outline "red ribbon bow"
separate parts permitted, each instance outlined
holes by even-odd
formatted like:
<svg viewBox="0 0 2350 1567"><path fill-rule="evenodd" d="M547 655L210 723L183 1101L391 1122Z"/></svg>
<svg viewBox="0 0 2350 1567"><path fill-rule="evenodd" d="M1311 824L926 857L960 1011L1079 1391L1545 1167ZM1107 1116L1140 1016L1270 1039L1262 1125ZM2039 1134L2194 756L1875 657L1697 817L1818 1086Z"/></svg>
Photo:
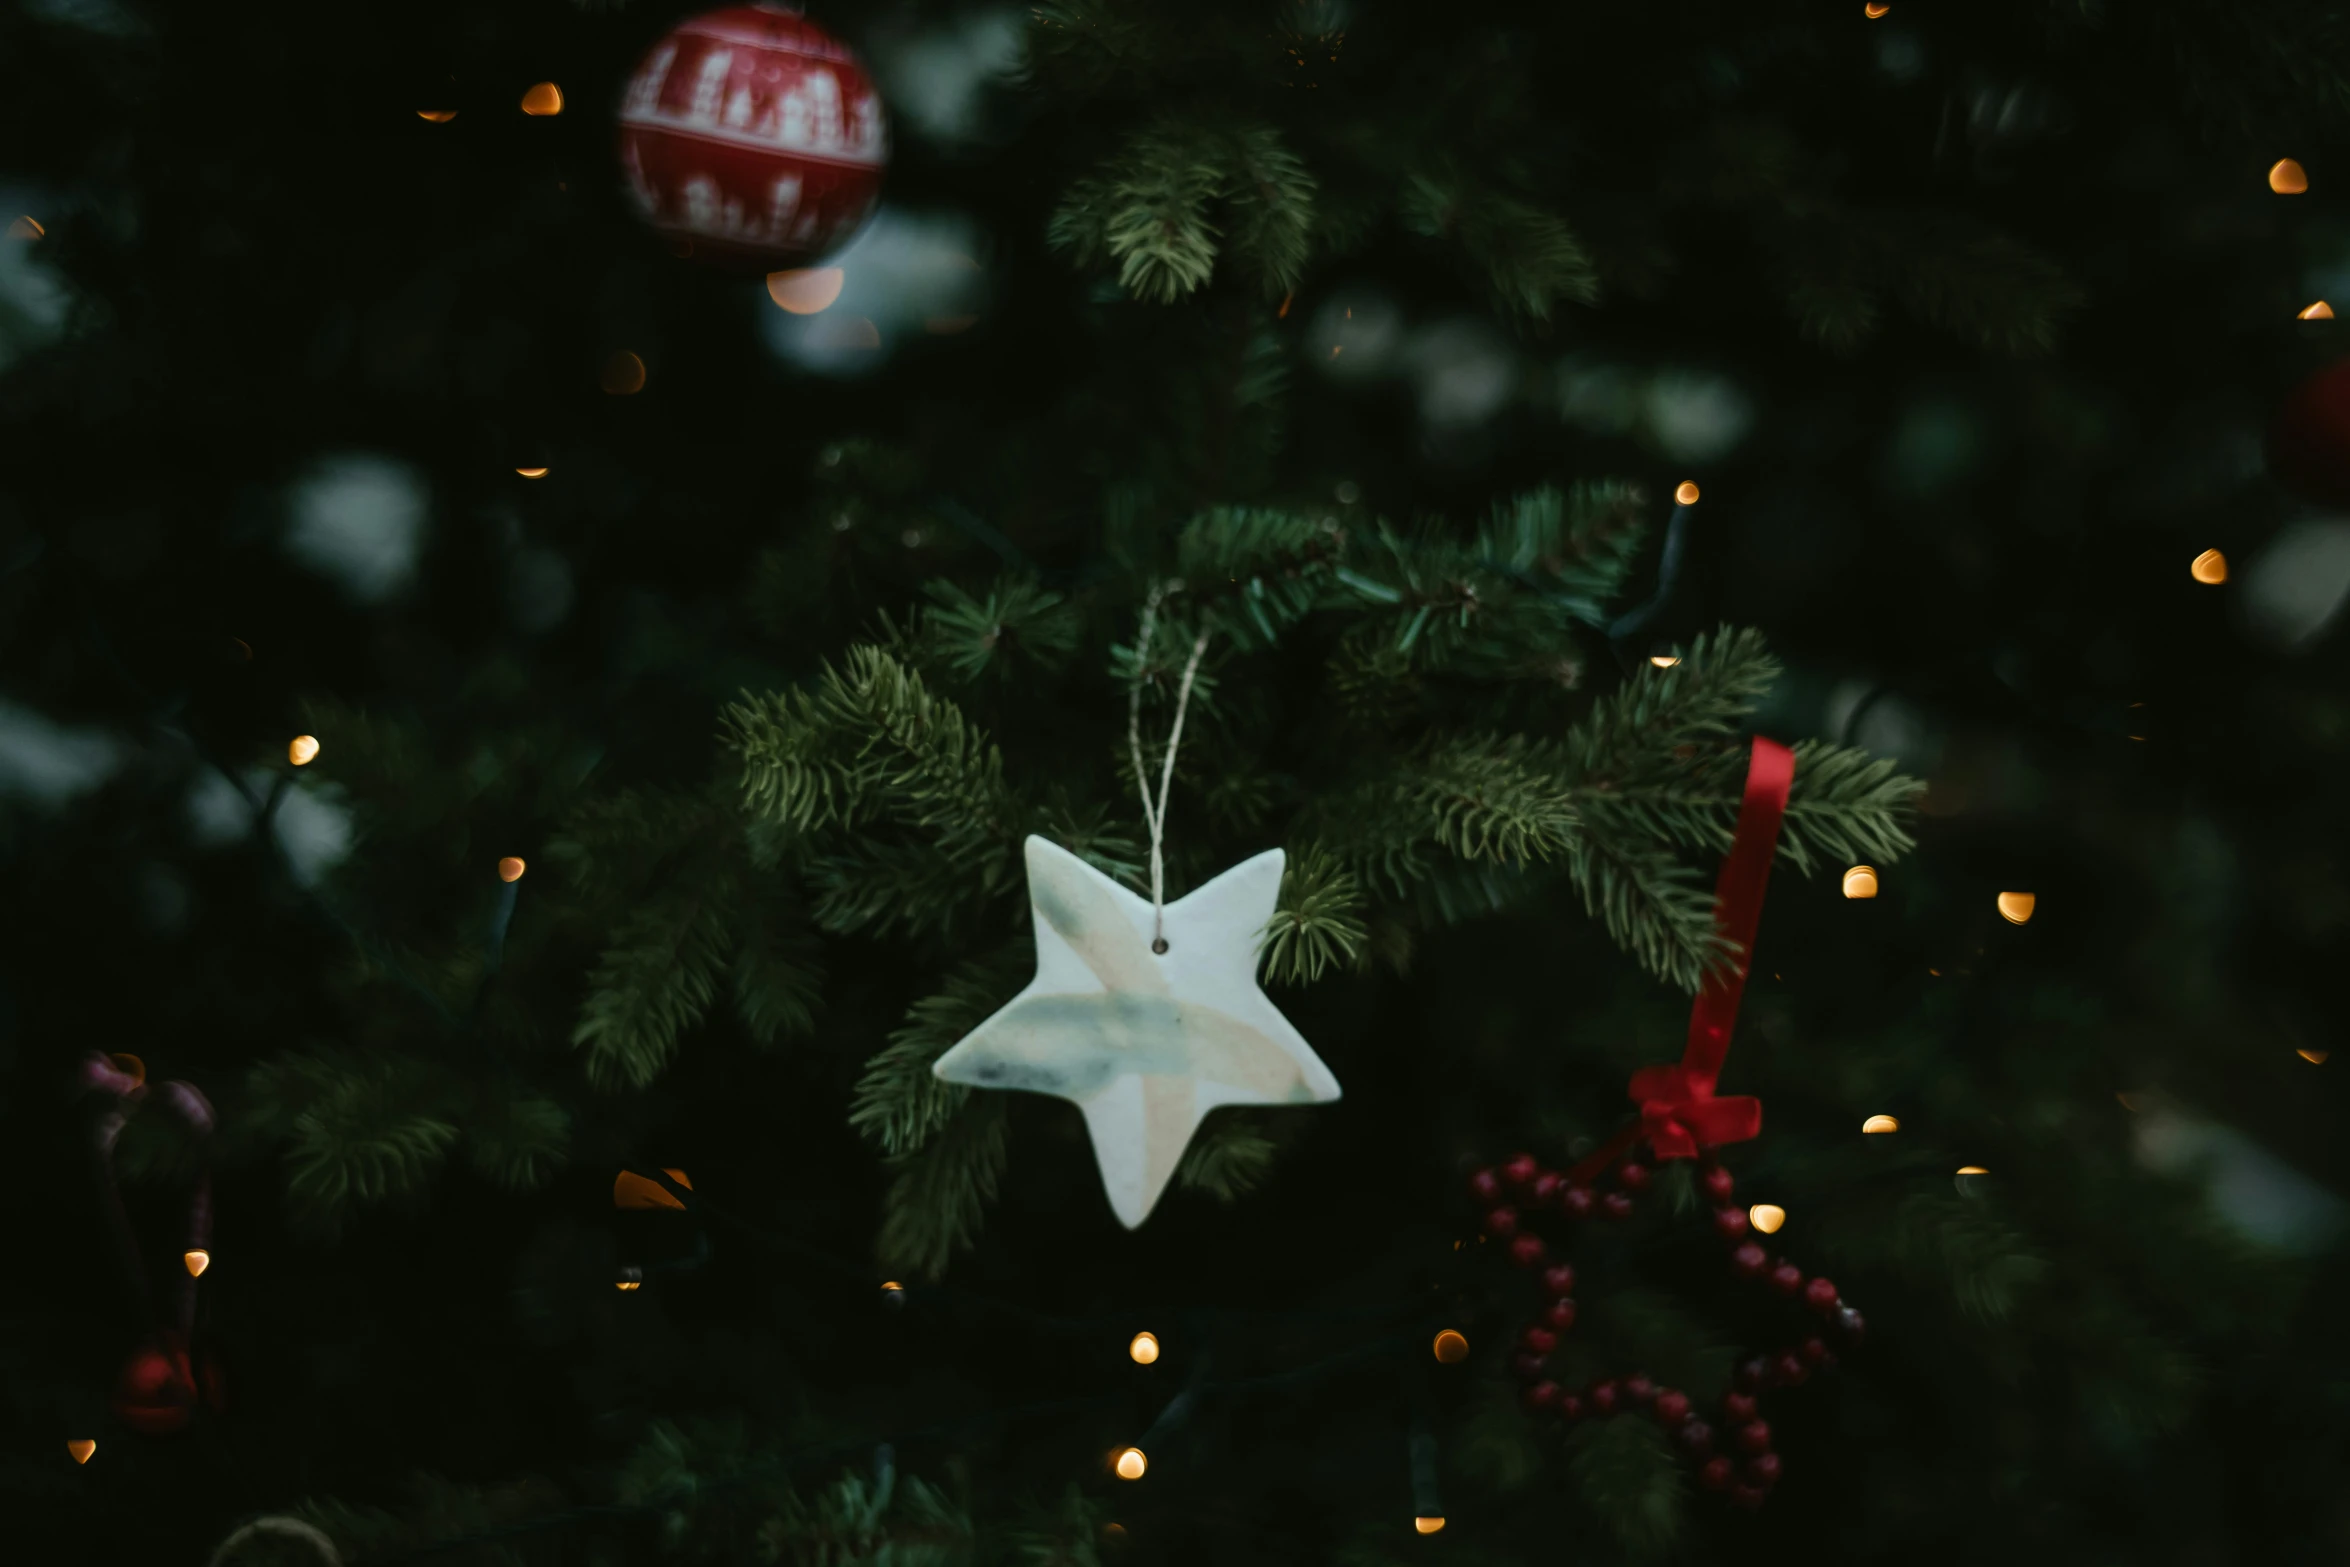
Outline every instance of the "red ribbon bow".
<svg viewBox="0 0 2350 1567"><path fill-rule="evenodd" d="M1739 949L1734 965L1708 978L1695 999L1684 1057L1677 1065L1642 1067L1630 1078L1629 1096L1639 1105L1644 1135L1659 1160L1691 1159L1704 1148L1755 1138L1761 1129L1762 1103L1752 1096L1718 1097L1713 1093L1734 1028L1794 770L1794 753L1783 744L1757 735L1732 845L1716 885L1716 918L1719 928Z"/></svg>

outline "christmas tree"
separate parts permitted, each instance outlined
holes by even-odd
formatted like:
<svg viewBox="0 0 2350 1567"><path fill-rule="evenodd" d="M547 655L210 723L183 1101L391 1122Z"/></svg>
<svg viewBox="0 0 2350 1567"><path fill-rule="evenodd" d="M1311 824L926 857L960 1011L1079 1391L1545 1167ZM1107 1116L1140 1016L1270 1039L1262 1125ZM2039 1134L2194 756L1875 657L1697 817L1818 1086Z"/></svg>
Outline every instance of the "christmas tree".
<svg viewBox="0 0 2350 1567"><path fill-rule="evenodd" d="M0 20L10 80L0 255L0 844L12 893L0 980L0 1117L19 1162L0 1479L28 1559L251 1562L1460 1563L1751 1559L2333 1560L2350 1547L2350 1407L2330 975L2342 949L2345 525L2308 508L2350 474L2324 382L2350 263L2332 182L2350 167L2350 26L2333 7L2058 3L1421 7L1380 0L812 7L824 86L760 75L751 44L667 82L695 11L655 1L310 8L42 0ZM753 196L679 182L621 128L651 124L823 152L759 162Z"/></svg>

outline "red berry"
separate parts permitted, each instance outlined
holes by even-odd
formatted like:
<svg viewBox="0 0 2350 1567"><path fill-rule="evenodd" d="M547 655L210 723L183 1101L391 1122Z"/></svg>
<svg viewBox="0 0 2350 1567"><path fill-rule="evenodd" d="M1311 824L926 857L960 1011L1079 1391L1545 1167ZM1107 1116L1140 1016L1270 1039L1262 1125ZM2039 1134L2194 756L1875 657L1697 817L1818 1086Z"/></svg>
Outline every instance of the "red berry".
<svg viewBox="0 0 2350 1567"><path fill-rule="evenodd" d="M1807 1381L1811 1367L1795 1353L1789 1352L1778 1355L1773 1364L1773 1376L1778 1385L1797 1386Z"/></svg>
<svg viewBox="0 0 2350 1567"><path fill-rule="evenodd" d="M1749 1222L1744 1210L1734 1207L1721 1207L1714 1211L1712 1221L1715 1232L1725 1242L1734 1241L1748 1232Z"/></svg>
<svg viewBox="0 0 2350 1567"><path fill-rule="evenodd" d="M1636 1162L1627 1161L1615 1171L1615 1179L1623 1189L1632 1192L1644 1191L1651 1183L1651 1172L1647 1167Z"/></svg>
<svg viewBox="0 0 2350 1567"><path fill-rule="evenodd" d="M1538 1378L1543 1369L1544 1356L1528 1353L1521 1351L1512 1358L1512 1370L1522 1379Z"/></svg>
<svg viewBox="0 0 2350 1567"><path fill-rule="evenodd" d="M1636 1373L1624 1379L1621 1385L1623 1393L1634 1403L1645 1404L1656 1396L1656 1388L1653 1380L1646 1375Z"/></svg>
<svg viewBox="0 0 2350 1567"><path fill-rule="evenodd" d="M1560 1208L1571 1218L1584 1218L1590 1214L1594 1202L1592 1190L1586 1186L1569 1184L1560 1191L1558 1199Z"/></svg>
<svg viewBox="0 0 2350 1567"><path fill-rule="evenodd" d="M1700 1483L1707 1489L1720 1491L1728 1487L1734 1474L1734 1466L1731 1460L1725 1457L1716 1457L1707 1461L1699 1470Z"/></svg>
<svg viewBox="0 0 2350 1567"><path fill-rule="evenodd" d="M1593 1386L1588 1392L1587 1401L1592 1411L1601 1416L1613 1415L1619 1407L1621 1396L1617 1385L1611 1381L1604 1381Z"/></svg>
<svg viewBox="0 0 2350 1567"><path fill-rule="evenodd" d="M1555 1172L1543 1171L1537 1175L1530 1188L1532 1200L1539 1205L1550 1203L1564 1184L1564 1178Z"/></svg>
<svg viewBox="0 0 2350 1567"><path fill-rule="evenodd" d="M1734 1181L1729 1172L1719 1165L1710 1165L1701 1172L1699 1182L1701 1189L1709 1200L1717 1204L1728 1204L1734 1191Z"/></svg>
<svg viewBox="0 0 2350 1567"><path fill-rule="evenodd" d="M1510 1241L1510 1255L1513 1262L1519 1267L1531 1267L1541 1262L1545 1254L1545 1244L1540 1236L1531 1234L1520 1234Z"/></svg>
<svg viewBox="0 0 2350 1567"><path fill-rule="evenodd" d="M1557 1334L1539 1325L1530 1325L1521 1332L1521 1343L1526 1351L1538 1356L1546 1356L1557 1347Z"/></svg>
<svg viewBox="0 0 2350 1567"><path fill-rule="evenodd" d="M1760 1454L1770 1451L1771 1433L1768 1424L1758 1419L1742 1425L1736 1433L1736 1439L1740 1448L1751 1454Z"/></svg>
<svg viewBox="0 0 2350 1567"><path fill-rule="evenodd" d="M1487 1234L1498 1239L1505 1239L1515 1234L1519 1223L1519 1218L1515 1209L1506 1206L1496 1208L1486 1215L1483 1228Z"/></svg>
<svg viewBox="0 0 2350 1567"><path fill-rule="evenodd" d="M1780 1477L1781 1461L1777 1454L1765 1453L1748 1461L1745 1474L1753 1484L1767 1487L1775 1484Z"/></svg>
<svg viewBox="0 0 2350 1567"><path fill-rule="evenodd" d="M1780 1261L1772 1269L1769 1276L1769 1283L1774 1290L1784 1295L1793 1296L1803 1289L1804 1279L1800 1269L1790 1262Z"/></svg>
<svg viewBox="0 0 2350 1567"><path fill-rule="evenodd" d="M1741 1277L1759 1277L1768 1266L1768 1255L1760 1245L1750 1241L1740 1245L1731 1252L1730 1259L1734 1269Z"/></svg>
<svg viewBox="0 0 2350 1567"><path fill-rule="evenodd" d="M1766 1497L1765 1491L1757 1486L1741 1484L1731 1488L1731 1500L1738 1506L1747 1511L1753 1511L1759 1509Z"/></svg>
<svg viewBox="0 0 2350 1567"><path fill-rule="evenodd" d="M1544 1313L1544 1322L1555 1331L1563 1333L1571 1329L1577 1317L1576 1304L1572 1298L1562 1297L1551 1303Z"/></svg>
<svg viewBox="0 0 2350 1567"><path fill-rule="evenodd" d="M1751 1394L1735 1392L1724 1393L1721 1403L1725 1419L1735 1426L1754 1420L1757 1412L1757 1401Z"/></svg>
<svg viewBox="0 0 2350 1567"><path fill-rule="evenodd" d="M1525 1406L1531 1411L1538 1412L1556 1409L1561 1401L1564 1391L1556 1381L1543 1380L1530 1387L1524 1395Z"/></svg>
<svg viewBox="0 0 2350 1567"><path fill-rule="evenodd" d="M1545 1293L1552 1296L1564 1296L1572 1294L1575 1283L1575 1273L1571 1264L1557 1263L1545 1269L1541 1277L1542 1286Z"/></svg>
<svg viewBox="0 0 2350 1567"><path fill-rule="evenodd" d="M1628 1217L1633 1209L1633 1201L1629 1195L1620 1191L1611 1191L1600 1197L1600 1207L1606 1217L1619 1220Z"/></svg>
<svg viewBox="0 0 2350 1567"><path fill-rule="evenodd" d="M1659 1422L1669 1429L1679 1427L1687 1421L1691 1412L1691 1405L1687 1396L1680 1391L1669 1389L1658 1393L1652 1410Z"/></svg>
<svg viewBox="0 0 2350 1567"><path fill-rule="evenodd" d="M1831 1357L1823 1340L1816 1336L1805 1339L1799 1347L1797 1352L1807 1364L1817 1367L1827 1362Z"/></svg>
<svg viewBox="0 0 2350 1567"><path fill-rule="evenodd" d="M1505 1179L1513 1185L1521 1188L1531 1185L1540 1169L1538 1162L1532 1155L1523 1153L1513 1157L1502 1166L1501 1172Z"/></svg>
<svg viewBox="0 0 2350 1567"><path fill-rule="evenodd" d="M1843 1307L1833 1319L1837 1328L1849 1343L1856 1344L1860 1342L1865 1332L1865 1322L1861 1313L1851 1307Z"/></svg>
<svg viewBox="0 0 2350 1567"><path fill-rule="evenodd" d="M1712 1429L1705 1421L1692 1419L1680 1427L1677 1436L1682 1448L1694 1458L1703 1458L1710 1454L1712 1447Z"/></svg>
<svg viewBox="0 0 2350 1567"><path fill-rule="evenodd" d="M1482 1204L1493 1204L1501 1198L1503 1188L1500 1175L1495 1169L1488 1168L1478 1170L1470 1177L1469 1186L1473 1199Z"/></svg>
<svg viewBox="0 0 2350 1567"><path fill-rule="evenodd" d="M1571 1422L1581 1418L1585 1411L1582 1398L1573 1392L1562 1395L1559 1407L1559 1413L1564 1420Z"/></svg>
<svg viewBox="0 0 2350 1567"><path fill-rule="evenodd" d="M1826 1313L1835 1309L1839 1303L1838 1291L1832 1281L1824 1277L1814 1277L1803 1287L1804 1302L1815 1311Z"/></svg>
<svg viewBox="0 0 2350 1567"><path fill-rule="evenodd" d="M1734 1379L1739 1390L1751 1393L1762 1388L1768 1364L1760 1357L1753 1357L1745 1361L1737 1368Z"/></svg>

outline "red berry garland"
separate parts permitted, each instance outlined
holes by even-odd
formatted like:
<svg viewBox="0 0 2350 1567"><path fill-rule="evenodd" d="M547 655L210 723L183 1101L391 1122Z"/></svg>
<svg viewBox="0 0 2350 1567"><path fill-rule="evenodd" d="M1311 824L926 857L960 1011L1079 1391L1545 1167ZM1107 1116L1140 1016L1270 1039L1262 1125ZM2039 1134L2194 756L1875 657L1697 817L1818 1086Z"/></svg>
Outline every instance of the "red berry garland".
<svg viewBox="0 0 2350 1567"><path fill-rule="evenodd" d="M1520 1331L1511 1367L1523 1385L1522 1402L1530 1412L1567 1422L1643 1410L1673 1437L1705 1489L1724 1492L1741 1507L1758 1508L1780 1476L1783 1467L1758 1401L1762 1392L1802 1385L1814 1369L1833 1366L1837 1358L1821 1333L1808 1333L1777 1354L1752 1356L1737 1368L1734 1387L1720 1401L1720 1439L1681 1390L1658 1386L1644 1373L1601 1380L1576 1393L1551 1377L1547 1362L1576 1320L1575 1269L1566 1262L1544 1263L1548 1251L1541 1237L1526 1231L1521 1207L1502 1202L1487 1211L1486 1234L1510 1240L1510 1259L1521 1268L1541 1267L1542 1313ZM1749 1237L1745 1213L1728 1205L1736 1189L1731 1174L1708 1155L1699 1170L1699 1187L1717 1205L1713 1227L1736 1275L1765 1282L1778 1295L1799 1300L1847 1350L1860 1344L1865 1323L1826 1277L1807 1277L1792 1261L1771 1257ZM1480 1169L1470 1178L1471 1194L1483 1206L1513 1195L1531 1212L1553 1211L1570 1220L1588 1217L1595 1205L1589 1188L1522 1155L1497 1168ZM1648 1167L1626 1159L1612 1170L1615 1187L1595 1203L1600 1212L1619 1217L1631 1211L1634 1193L1650 1184Z"/></svg>

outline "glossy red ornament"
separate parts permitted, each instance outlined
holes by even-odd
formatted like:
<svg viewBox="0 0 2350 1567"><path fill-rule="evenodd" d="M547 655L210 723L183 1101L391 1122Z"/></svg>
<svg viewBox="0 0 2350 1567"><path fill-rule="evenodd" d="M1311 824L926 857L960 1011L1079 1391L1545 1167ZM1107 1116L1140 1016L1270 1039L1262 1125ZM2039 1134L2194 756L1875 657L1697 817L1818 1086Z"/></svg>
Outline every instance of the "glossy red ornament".
<svg viewBox="0 0 2350 1567"><path fill-rule="evenodd" d="M1758 1419L1742 1425L1735 1434L1739 1447L1750 1454L1760 1454L1770 1450L1771 1432L1767 1423Z"/></svg>
<svg viewBox="0 0 2350 1567"><path fill-rule="evenodd" d="M1611 1191L1600 1197L1600 1207L1606 1217L1620 1220L1628 1217L1633 1210L1633 1201L1630 1195L1621 1191Z"/></svg>
<svg viewBox="0 0 2350 1567"><path fill-rule="evenodd" d="M1678 1428L1690 1417L1691 1405L1687 1395L1677 1390L1668 1389L1659 1393L1656 1397L1653 1411L1659 1422L1669 1428Z"/></svg>
<svg viewBox="0 0 2350 1567"><path fill-rule="evenodd" d="M1628 1161L1617 1168L1615 1175L1617 1182L1627 1191L1636 1193L1645 1190L1651 1182L1651 1173L1648 1168L1636 1162Z"/></svg>
<svg viewBox="0 0 2350 1567"><path fill-rule="evenodd" d="M1531 1186L1540 1170L1539 1162L1530 1154L1521 1153L1505 1162L1501 1169L1503 1176L1512 1184L1521 1188Z"/></svg>
<svg viewBox="0 0 2350 1567"><path fill-rule="evenodd" d="M1722 1490L1728 1487L1735 1472L1733 1462L1726 1457L1716 1457L1707 1461L1699 1470L1700 1483L1708 1490Z"/></svg>
<svg viewBox="0 0 2350 1567"><path fill-rule="evenodd" d="M1792 1296L1800 1292L1805 1282L1801 1270L1792 1263L1781 1261L1770 1272L1769 1281L1773 1289L1782 1294Z"/></svg>
<svg viewBox="0 0 2350 1567"><path fill-rule="evenodd" d="M1537 1356L1546 1356L1557 1347L1557 1335L1549 1329L1538 1325L1530 1325L1521 1332L1521 1343L1526 1351Z"/></svg>
<svg viewBox="0 0 2350 1567"><path fill-rule="evenodd" d="M1776 1483L1781 1473L1781 1460L1776 1454L1766 1453L1749 1460L1746 1466L1746 1474L1751 1482L1760 1486L1767 1487Z"/></svg>
<svg viewBox="0 0 2350 1567"><path fill-rule="evenodd" d="M1731 1242L1749 1231L1749 1220L1744 1210L1734 1207L1723 1207L1715 1210L1711 1220L1717 1237Z"/></svg>
<svg viewBox="0 0 2350 1567"><path fill-rule="evenodd" d="M1545 1356L1521 1351L1512 1358L1512 1369L1522 1379L1538 1377L1542 1371Z"/></svg>
<svg viewBox="0 0 2350 1567"><path fill-rule="evenodd" d="M1486 1234L1498 1239L1506 1239L1516 1234L1518 1226L1518 1215L1513 1208L1501 1207L1495 1209L1486 1216L1483 1227Z"/></svg>
<svg viewBox="0 0 2350 1567"><path fill-rule="evenodd" d="M1540 1236L1529 1234L1520 1234L1510 1241L1510 1254L1513 1262L1519 1267L1532 1267L1541 1262L1545 1254L1545 1244Z"/></svg>
<svg viewBox="0 0 2350 1567"><path fill-rule="evenodd" d="M1725 1419L1733 1425L1739 1425L1754 1419L1757 1411L1757 1402L1751 1394L1731 1392L1723 1395L1721 1403Z"/></svg>
<svg viewBox="0 0 2350 1567"><path fill-rule="evenodd" d="M1768 1255L1759 1244L1749 1242L1736 1247L1731 1254L1732 1267L1742 1276L1753 1277L1761 1275L1768 1265Z"/></svg>
<svg viewBox="0 0 2350 1567"><path fill-rule="evenodd" d="M1580 1185L1568 1185L1560 1191L1558 1200L1561 1211L1574 1218L1588 1217L1594 1202L1593 1193L1589 1187Z"/></svg>
<svg viewBox="0 0 2350 1567"><path fill-rule="evenodd" d="M1623 1379L1620 1385L1624 1395L1635 1404L1645 1404L1655 1396L1656 1388L1652 1379L1644 1374L1636 1373Z"/></svg>
<svg viewBox="0 0 2350 1567"><path fill-rule="evenodd" d="M1613 1381L1604 1381L1592 1386L1587 1395L1587 1400L1593 1412L1602 1416L1613 1415L1621 1403L1620 1389Z"/></svg>
<svg viewBox="0 0 2350 1567"><path fill-rule="evenodd" d="M135 1350L118 1377L113 1397L113 1411L132 1429L148 1435L166 1435L187 1427L199 1403L222 1408L225 1390L219 1369L207 1356L192 1361L186 1346L173 1334Z"/></svg>
<svg viewBox="0 0 2350 1567"><path fill-rule="evenodd" d="M1777 1356L1773 1363L1773 1379L1778 1386L1798 1386L1807 1380L1811 1367L1794 1352L1784 1352Z"/></svg>
<svg viewBox="0 0 2350 1567"><path fill-rule="evenodd" d="M1576 1280L1575 1270L1570 1264L1559 1263L1546 1268L1541 1276L1542 1287L1547 1295L1554 1296L1564 1296L1572 1294Z"/></svg>
<svg viewBox="0 0 2350 1567"><path fill-rule="evenodd" d="M1547 1205L1553 1201L1565 1183L1564 1177L1553 1171L1544 1171L1536 1176L1530 1187L1530 1193L1535 1205Z"/></svg>
<svg viewBox="0 0 2350 1567"><path fill-rule="evenodd" d="M1677 1439L1682 1447L1692 1458L1703 1459L1712 1452L1712 1427L1702 1420L1691 1419L1678 1429Z"/></svg>
<svg viewBox="0 0 2350 1567"><path fill-rule="evenodd" d="M620 112L620 161L634 199L647 221L688 255L731 270L758 272L800 266L840 247L861 227L876 203L889 155L888 125L878 90L863 63L844 45L798 12L768 3L716 9L680 23L654 45L630 77Z"/></svg>
<svg viewBox="0 0 2350 1567"><path fill-rule="evenodd" d="M1564 1396L1564 1389L1555 1381L1545 1380L1532 1385L1524 1395L1524 1402L1529 1410L1538 1412L1557 1409Z"/></svg>
<svg viewBox="0 0 2350 1567"><path fill-rule="evenodd" d="M1581 1418L1585 1412L1582 1397L1573 1393L1567 1393L1562 1396L1559 1406L1559 1413L1563 1419L1570 1422Z"/></svg>
<svg viewBox="0 0 2350 1567"><path fill-rule="evenodd" d="M1717 1164L1704 1169L1700 1176L1700 1187L1708 1199L1718 1205L1729 1203L1734 1191L1734 1179L1726 1169Z"/></svg>
<svg viewBox="0 0 2350 1567"><path fill-rule="evenodd" d="M1563 1333L1571 1329L1577 1317L1577 1307L1573 1299L1562 1297L1551 1302L1544 1315L1544 1323L1556 1332Z"/></svg>
<svg viewBox="0 0 2350 1567"><path fill-rule="evenodd" d="M2341 359L2309 376L2288 395L2271 425L2267 446L2270 470L2289 489L2306 500L2334 507L2350 506L2350 358Z"/></svg>
<svg viewBox="0 0 2350 1567"><path fill-rule="evenodd" d="M1470 1175L1469 1186L1473 1199L1482 1205L1494 1205L1501 1199L1503 1189L1500 1175L1497 1170L1488 1168L1479 1170Z"/></svg>
<svg viewBox="0 0 2350 1567"><path fill-rule="evenodd" d="M1832 1281L1824 1277L1815 1277L1806 1284L1803 1292L1805 1303L1814 1310L1824 1313L1834 1310L1839 1302L1838 1291Z"/></svg>
<svg viewBox="0 0 2350 1567"><path fill-rule="evenodd" d="M1831 1357L1823 1340L1815 1336L1805 1339L1799 1347L1798 1352L1806 1363L1815 1367L1825 1364Z"/></svg>

